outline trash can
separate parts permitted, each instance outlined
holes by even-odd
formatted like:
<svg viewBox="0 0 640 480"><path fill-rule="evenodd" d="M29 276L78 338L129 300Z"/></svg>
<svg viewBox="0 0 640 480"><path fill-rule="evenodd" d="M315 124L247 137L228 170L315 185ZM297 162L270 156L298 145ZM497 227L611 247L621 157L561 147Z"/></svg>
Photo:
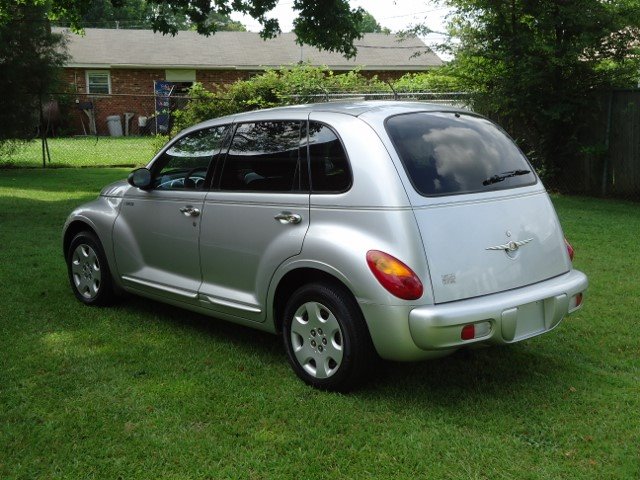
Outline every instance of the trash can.
<svg viewBox="0 0 640 480"><path fill-rule="evenodd" d="M120 137L123 135L121 119L120 115L114 115L106 117L107 124L110 136L115 137Z"/></svg>

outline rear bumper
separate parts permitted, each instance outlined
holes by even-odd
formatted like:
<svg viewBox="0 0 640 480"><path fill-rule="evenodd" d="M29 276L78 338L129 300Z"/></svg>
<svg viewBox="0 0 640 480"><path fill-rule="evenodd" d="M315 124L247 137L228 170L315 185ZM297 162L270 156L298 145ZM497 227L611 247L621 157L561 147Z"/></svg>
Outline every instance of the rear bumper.
<svg viewBox="0 0 640 480"><path fill-rule="evenodd" d="M409 315L409 326L412 338L418 347L425 350L446 349L476 343L490 343L497 344L512 343L545 333L558 325L565 315L579 309L581 305L575 306L575 297L586 290L588 284L587 277L581 272L573 270L566 274L528 287L472 299L433 306L414 308ZM486 325L487 321L490 327L485 335L469 340L461 340L461 327L471 324Z"/></svg>
<svg viewBox="0 0 640 480"><path fill-rule="evenodd" d="M379 354L384 358L392 360L415 360L441 356L464 346L476 344L504 344L516 342L542 334L555 328L566 315L582 307L575 305L576 297L587 289L588 283L587 277L581 271L573 270L565 274L536 284L505 292L450 303L412 308L403 307L384 307L380 305L360 304L367 321L373 342ZM482 325L482 334L476 338L464 341L461 337L462 327L471 324Z"/></svg>

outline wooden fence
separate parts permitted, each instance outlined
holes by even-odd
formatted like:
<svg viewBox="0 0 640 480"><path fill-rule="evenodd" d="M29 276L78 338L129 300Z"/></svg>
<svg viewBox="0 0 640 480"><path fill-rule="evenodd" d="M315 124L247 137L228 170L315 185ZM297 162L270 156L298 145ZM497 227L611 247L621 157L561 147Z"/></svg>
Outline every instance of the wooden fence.
<svg viewBox="0 0 640 480"><path fill-rule="evenodd" d="M603 93L597 101L597 115L589 119L582 136L583 151L579 153L578 159L565 167L561 174L561 181L569 191L591 195L612 196L640 200L640 89L636 90L619 90Z"/></svg>

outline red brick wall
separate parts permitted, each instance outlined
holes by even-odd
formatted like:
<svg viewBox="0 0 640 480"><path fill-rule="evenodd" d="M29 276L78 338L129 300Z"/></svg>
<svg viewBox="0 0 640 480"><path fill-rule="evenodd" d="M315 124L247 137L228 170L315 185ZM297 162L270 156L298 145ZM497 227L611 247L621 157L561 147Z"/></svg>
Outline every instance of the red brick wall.
<svg viewBox="0 0 640 480"><path fill-rule="evenodd" d="M141 69L109 69L111 76L111 93L115 94L154 95L153 87L155 79L161 81L165 79L165 70ZM66 79L69 83L72 91L80 93L86 93L86 70L97 70L95 69L73 68L66 68L65 73Z"/></svg>
<svg viewBox="0 0 640 480"><path fill-rule="evenodd" d="M111 95L86 95L86 69L80 68L67 68L65 72L65 79L69 85L69 91L77 94L75 99L81 102L91 101L94 105L98 133L102 135L108 134L106 117L120 114L124 132L124 112L132 112L136 115L130 122L130 134L138 134L138 116L152 116L155 110L154 93L154 80L165 80L165 70L125 69L110 69L111 85ZM76 133L81 134L88 130L88 118L81 112L74 110L72 114L76 117L71 122ZM83 131L80 118L86 127Z"/></svg>
<svg viewBox="0 0 640 480"><path fill-rule="evenodd" d="M117 69L110 69L111 75L111 94L153 95L153 89L154 81L165 81L165 69ZM196 81L202 83L208 90L213 90L218 86L249 78L257 72L242 70L196 70ZM86 93L86 69L80 68L66 68L65 77L73 92Z"/></svg>
<svg viewBox="0 0 640 480"><path fill-rule="evenodd" d="M214 90L220 86L234 83L235 81L248 79L256 73L244 70L196 70L196 81L202 83L207 90Z"/></svg>
<svg viewBox="0 0 640 480"><path fill-rule="evenodd" d="M124 112L133 112L137 115L130 122L131 134L138 134L138 116L152 116L155 110L154 93L154 81L165 81L165 69L109 69L111 80L111 95L86 95L86 70L94 70L81 68L67 68L64 73L64 77L69 86L68 91L77 94L75 99L81 102L92 101L94 105L98 133L102 135L108 134L106 117L113 115L120 115L124 123ZM202 83L208 90L214 90L221 85L233 83L238 80L250 78L255 72L239 70L196 70L196 81ZM87 117L77 110L73 110L71 124L74 131L78 134L83 134L87 127ZM82 129L81 118L86 128Z"/></svg>

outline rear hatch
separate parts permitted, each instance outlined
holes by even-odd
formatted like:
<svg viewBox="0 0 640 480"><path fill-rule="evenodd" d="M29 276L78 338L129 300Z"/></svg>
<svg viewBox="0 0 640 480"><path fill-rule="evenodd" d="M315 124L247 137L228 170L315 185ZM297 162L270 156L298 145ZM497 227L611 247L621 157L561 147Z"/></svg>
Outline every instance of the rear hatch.
<svg viewBox="0 0 640 480"><path fill-rule="evenodd" d="M428 261L435 303L447 302L500 292L532 284L567 272L570 268L561 229L552 204L525 157L506 134L488 120L474 115L451 112L419 112L390 117L386 122L386 128L419 201L414 202L414 209Z"/></svg>

